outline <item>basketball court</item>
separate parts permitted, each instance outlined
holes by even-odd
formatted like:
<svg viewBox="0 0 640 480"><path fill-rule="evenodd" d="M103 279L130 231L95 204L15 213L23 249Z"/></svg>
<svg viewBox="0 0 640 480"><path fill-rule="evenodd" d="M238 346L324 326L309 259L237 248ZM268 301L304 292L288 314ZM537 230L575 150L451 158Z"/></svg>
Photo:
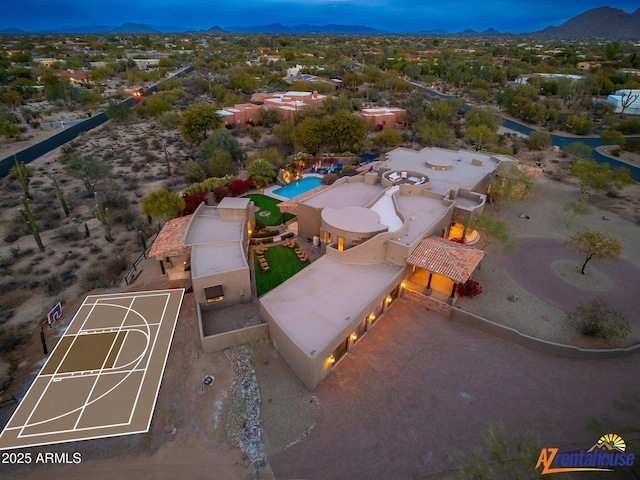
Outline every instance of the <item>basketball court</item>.
<svg viewBox="0 0 640 480"><path fill-rule="evenodd" d="M88 296L76 314L0 436L0 450L148 432L185 289L177 289Z"/></svg>

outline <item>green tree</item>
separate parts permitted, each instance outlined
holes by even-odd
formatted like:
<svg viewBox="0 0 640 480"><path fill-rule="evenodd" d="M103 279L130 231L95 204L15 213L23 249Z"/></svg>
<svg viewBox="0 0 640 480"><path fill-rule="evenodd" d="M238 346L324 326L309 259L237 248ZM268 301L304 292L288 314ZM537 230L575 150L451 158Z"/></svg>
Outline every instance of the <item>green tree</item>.
<svg viewBox="0 0 640 480"><path fill-rule="evenodd" d="M45 98L50 102L62 101L68 107L74 102L79 100L81 96L80 89L72 85L67 81L61 81L56 85L45 89Z"/></svg>
<svg viewBox="0 0 640 480"><path fill-rule="evenodd" d="M222 177L226 175L232 175L236 173L237 164L236 163L229 152L221 150L215 150L209 158L207 162L205 171L209 177Z"/></svg>
<svg viewBox="0 0 640 480"><path fill-rule="evenodd" d="M338 110L336 113L328 117L324 118L322 122L325 126L324 133L324 142L328 145L335 146L340 153L349 151L354 152L360 151L366 138L366 127L360 118L345 110Z"/></svg>
<svg viewBox="0 0 640 480"><path fill-rule="evenodd" d="M232 159L236 162L242 161L245 157L245 152L235 137L226 130L218 129L213 131L207 139L201 143L199 149L201 156L204 160L211 158L214 151L220 150L229 153Z"/></svg>
<svg viewBox="0 0 640 480"><path fill-rule="evenodd" d="M278 173L278 168L266 160L262 159L256 159L248 164L247 168L247 172L256 188L262 189L274 181Z"/></svg>
<svg viewBox="0 0 640 480"><path fill-rule="evenodd" d="M464 137L470 144L474 146L476 151L483 150L488 143L494 143L498 141L498 137L490 128L490 127L484 124L472 125L465 128Z"/></svg>
<svg viewBox="0 0 640 480"><path fill-rule="evenodd" d="M467 127L472 126L479 126L484 125L492 133L497 132L499 126L497 117L491 108L475 107L469 110L465 116L465 124Z"/></svg>
<svg viewBox="0 0 640 480"><path fill-rule="evenodd" d="M151 217L160 219L161 221L166 222L178 216L185 209L185 202L179 194L162 189L152 192L141 199L142 210L144 214Z"/></svg>
<svg viewBox="0 0 640 480"><path fill-rule="evenodd" d="M373 140L374 145L378 146L383 148L383 152L386 153L390 148L394 148L399 146L402 142L402 137L396 130L392 129L386 129L381 131L376 134Z"/></svg>
<svg viewBox="0 0 640 480"><path fill-rule="evenodd" d="M499 166L490 181L489 188L489 197L492 205L497 205L496 211L499 211L504 204L520 198L525 198L534 184L536 179L535 174L531 173L520 168L517 164L512 163L508 163Z"/></svg>
<svg viewBox="0 0 640 480"><path fill-rule="evenodd" d="M85 90L80 97L80 102L91 111L98 107L103 101L103 97L98 93L93 90Z"/></svg>
<svg viewBox="0 0 640 480"><path fill-rule="evenodd" d="M567 314L567 320L577 326L581 333L585 335L593 336L607 340L627 337L631 330L627 320L621 311L611 308L600 295L586 304L581 304L572 311Z"/></svg>
<svg viewBox="0 0 640 480"><path fill-rule="evenodd" d="M431 146L445 147L450 145L455 139L448 124L441 122L430 120L426 117L416 122L413 127L416 135L416 139L424 145Z"/></svg>
<svg viewBox="0 0 640 480"><path fill-rule="evenodd" d="M622 147L626 144L626 140L623 134L616 130L605 130L601 133L600 138L608 145L616 145Z"/></svg>
<svg viewBox="0 0 640 480"><path fill-rule="evenodd" d="M263 127L268 128L272 128L281 121L281 116L277 109L261 107L258 111L259 122Z"/></svg>
<svg viewBox="0 0 640 480"><path fill-rule="evenodd" d="M591 131L593 127L593 122L583 116L579 115L569 115L566 119L566 124L570 132L574 134L581 135L588 135Z"/></svg>
<svg viewBox="0 0 640 480"><path fill-rule="evenodd" d="M551 145L551 138L549 133L540 131L533 131L529 136L527 140L527 144L530 149L535 150L543 150Z"/></svg>
<svg viewBox="0 0 640 480"><path fill-rule="evenodd" d="M103 159L91 156L82 158L76 155L74 155L69 163L66 165L65 170L67 174L82 181L89 196L93 197L98 183L108 177L113 167L109 162Z"/></svg>
<svg viewBox="0 0 640 480"><path fill-rule="evenodd" d="M322 119L314 117L308 117L303 120L295 127L294 138L294 144L298 150L305 151L313 155L317 154L323 144L323 137L325 125Z"/></svg>
<svg viewBox="0 0 640 480"><path fill-rule="evenodd" d="M6 138L12 138L20 135L21 132L18 126L0 117L0 134Z"/></svg>
<svg viewBox="0 0 640 480"><path fill-rule="evenodd" d="M291 124L287 122L282 122L277 124L273 128L273 133L276 138L281 142L281 144L287 147L293 147L294 143L295 135L295 127Z"/></svg>
<svg viewBox="0 0 640 480"><path fill-rule="evenodd" d="M207 138L207 132L210 130L215 130L219 128L222 122L221 116L217 113L217 108L212 104L199 103L190 107L182 113L179 124L180 131L186 141L197 143L204 142Z"/></svg>
<svg viewBox="0 0 640 480"><path fill-rule="evenodd" d="M629 171L623 167L613 168L607 163L599 163L594 160L582 160L573 163L569 170L569 174L578 180L580 189L580 198L583 199L594 193L601 192L608 192L614 189L621 189L630 184L632 180Z"/></svg>
<svg viewBox="0 0 640 480"><path fill-rule="evenodd" d="M116 121L126 123L133 115L133 111L131 107L127 104L123 102L119 103L110 102L105 112L107 118L112 119Z"/></svg>
<svg viewBox="0 0 640 480"><path fill-rule="evenodd" d="M585 260L581 269L581 273L585 275L585 268L588 262L592 259L601 260L605 259L616 260L622 252L622 248L618 239L607 232L586 228L577 232L568 238L565 242L565 246L569 247L573 252L584 256Z"/></svg>
<svg viewBox="0 0 640 480"><path fill-rule="evenodd" d="M569 228L570 224L579 216L585 216L591 214L591 209L585 202L581 201L570 201L565 204L563 209L565 213L564 220L566 227Z"/></svg>
<svg viewBox="0 0 640 480"><path fill-rule="evenodd" d="M249 136L252 141L256 144L259 142L262 136L259 130L255 129L256 128L251 128L248 133Z"/></svg>

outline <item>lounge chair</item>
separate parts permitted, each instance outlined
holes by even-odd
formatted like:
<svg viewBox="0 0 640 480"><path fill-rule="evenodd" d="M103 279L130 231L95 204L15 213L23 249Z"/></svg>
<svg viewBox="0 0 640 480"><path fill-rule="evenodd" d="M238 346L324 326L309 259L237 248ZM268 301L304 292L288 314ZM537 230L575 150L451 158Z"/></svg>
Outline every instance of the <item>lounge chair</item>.
<svg viewBox="0 0 640 480"><path fill-rule="evenodd" d="M396 172L392 172L389 176L388 174L388 179L395 183L395 182L401 178Z"/></svg>

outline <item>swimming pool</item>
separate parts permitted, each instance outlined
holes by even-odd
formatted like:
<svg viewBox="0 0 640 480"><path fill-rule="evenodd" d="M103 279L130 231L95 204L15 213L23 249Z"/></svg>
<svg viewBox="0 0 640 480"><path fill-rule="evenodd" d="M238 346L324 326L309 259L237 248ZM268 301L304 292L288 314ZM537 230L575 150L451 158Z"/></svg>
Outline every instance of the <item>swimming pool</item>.
<svg viewBox="0 0 640 480"><path fill-rule="evenodd" d="M321 177L309 176L308 177L304 177L300 180L289 184L274 190L272 193L284 197L289 198L293 198L315 188L321 184Z"/></svg>

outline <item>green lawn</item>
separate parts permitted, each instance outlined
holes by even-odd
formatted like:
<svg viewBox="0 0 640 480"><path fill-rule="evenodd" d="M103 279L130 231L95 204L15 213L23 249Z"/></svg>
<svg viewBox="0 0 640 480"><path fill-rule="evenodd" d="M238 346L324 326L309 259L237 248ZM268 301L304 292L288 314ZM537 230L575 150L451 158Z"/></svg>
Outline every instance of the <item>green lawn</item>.
<svg viewBox="0 0 640 480"><path fill-rule="evenodd" d="M257 296L259 297L271 290L285 281L310 264L310 261L301 262L295 253L293 249L281 246L272 246L263 254L270 268L266 273L262 271L255 255L254 260Z"/></svg>
<svg viewBox="0 0 640 480"><path fill-rule="evenodd" d="M259 220L264 226L275 226L283 223L283 217L277 206L282 201L260 194L249 194L244 197L251 199L256 206L256 212L255 217L257 221ZM288 221L295 216L289 213L284 213L284 220ZM269 212L269 216L265 216L264 212Z"/></svg>

